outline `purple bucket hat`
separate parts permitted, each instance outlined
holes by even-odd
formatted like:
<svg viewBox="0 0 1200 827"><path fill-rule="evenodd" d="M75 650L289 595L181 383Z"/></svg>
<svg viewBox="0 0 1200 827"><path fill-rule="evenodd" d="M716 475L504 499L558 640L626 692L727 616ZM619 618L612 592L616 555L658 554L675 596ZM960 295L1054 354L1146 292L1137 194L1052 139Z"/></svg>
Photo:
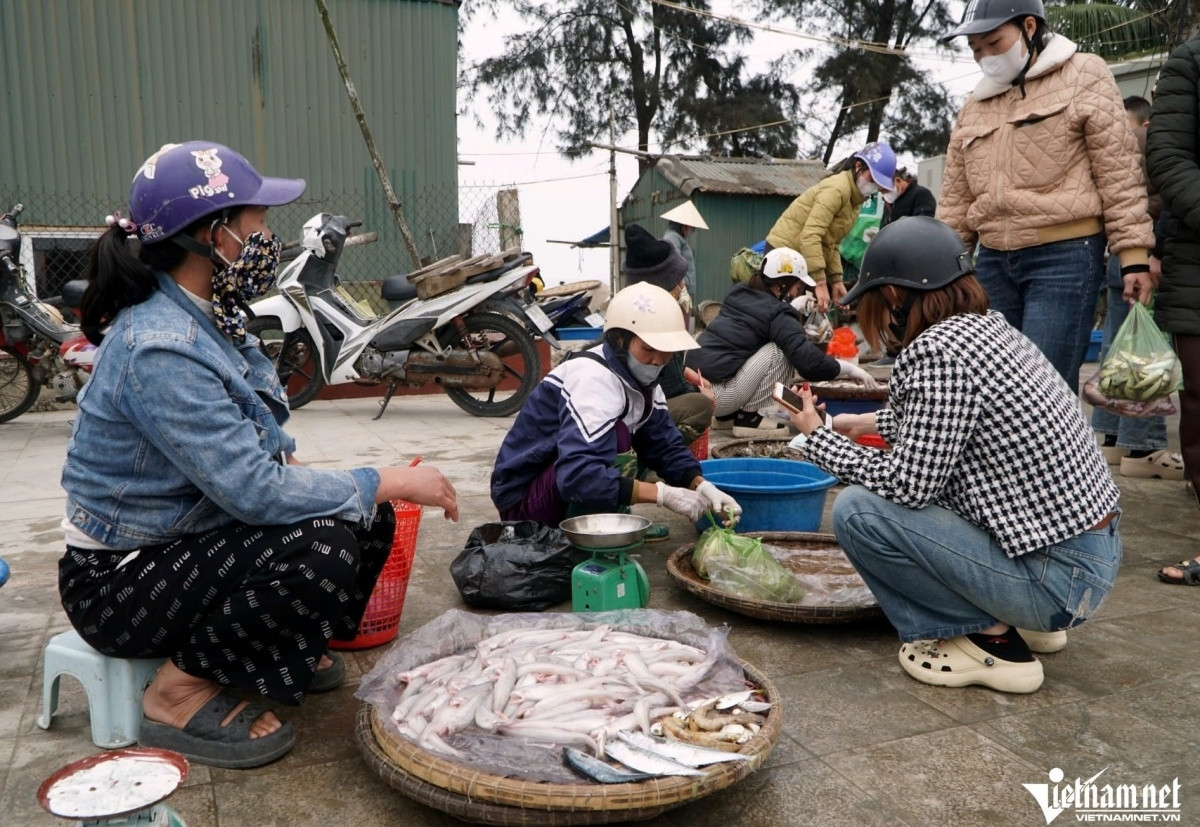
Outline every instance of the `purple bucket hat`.
<svg viewBox="0 0 1200 827"><path fill-rule="evenodd" d="M236 206L277 206L293 202L304 192L307 183L302 179L273 178L260 175L243 155L222 144L203 141L192 141L179 144L166 144L145 161L134 177L129 196L131 218L137 226L139 239L148 244L165 240L202 218Z"/></svg>

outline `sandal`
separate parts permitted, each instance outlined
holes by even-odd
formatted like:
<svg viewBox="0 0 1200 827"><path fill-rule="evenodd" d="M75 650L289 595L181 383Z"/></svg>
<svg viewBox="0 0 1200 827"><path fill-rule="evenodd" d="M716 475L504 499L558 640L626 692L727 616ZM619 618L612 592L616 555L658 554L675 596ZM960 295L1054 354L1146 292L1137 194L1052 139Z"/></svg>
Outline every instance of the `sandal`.
<svg viewBox="0 0 1200 827"><path fill-rule="evenodd" d="M1122 476L1136 478L1174 480L1184 480L1184 464L1180 454L1171 452L1167 449L1161 449L1153 452L1147 456L1135 458L1127 456L1120 460L1120 472Z"/></svg>
<svg viewBox="0 0 1200 827"><path fill-rule="evenodd" d="M166 749L179 753L191 761L219 768L242 769L261 766L280 758L292 749L296 738L290 722L267 736L250 738L250 728L254 721L270 709L262 702L249 702L225 727L220 724L242 700L232 689L224 688L197 711L182 729L143 718L138 741L141 746Z"/></svg>
<svg viewBox="0 0 1200 827"><path fill-rule="evenodd" d="M1182 576L1172 576L1165 574L1165 567L1157 572L1158 579L1164 583L1194 586L1200 585L1200 562L1193 559L1178 562L1169 566L1178 569L1182 572Z"/></svg>
<svg viewBox="0 0 1200 827"><path fill-rule="evenodd" d="M346 669L344 658L333 650L329 650L324 654L332 660L332 665L323 669L317 669L307 691L309 693L322 693L335 690L344 684L346 676Z"/></svg>
<svg viewBox="0 0 1200 827"><path fill-rule="evenodd" d="M1040 687L1044 679L1042 663L1035 659L1025 662L1016 662L999 659L974 644L965 635L952 638L929 641L916 641L902 645L899 652L899 661L905 672L918 681L931 685L957 688L975 684L1010 693L1032 693Z"/></svg>

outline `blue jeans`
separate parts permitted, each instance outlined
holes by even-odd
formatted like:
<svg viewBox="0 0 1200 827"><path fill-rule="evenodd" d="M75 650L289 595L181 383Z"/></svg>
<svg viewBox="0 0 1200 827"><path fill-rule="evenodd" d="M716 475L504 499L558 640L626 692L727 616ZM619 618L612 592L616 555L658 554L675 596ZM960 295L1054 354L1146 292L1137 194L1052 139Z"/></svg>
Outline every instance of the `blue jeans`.
<svg viewBox="0 0 1200 827"><path fill-rule="evenodd" d="M976 261L976 275L988 294L991 308L1003 314L1008 322L1036 344L1073 391L1078 391L1078 377L1083 358L1089 345L1097 295L1104 278L1103 258L1105 239L1103 233L1082 238L1050 243L1014 251L999 251L980 245Z"/></svg>
<svg viewBox="0 0 1200 827"><path fill-rule="evenodd" d="M1152 451L1166 448L1168 444L1165 420L1163 416L1139 418L1119 416L1107 410L1094 407L1091 420L1092 427L1098 434L1117 437L1117 447L1140 451ZM1122 297L1124 287L1120 272L1120 264L1116 256L1110 256L1106 272L1107 292L1107 310L1099 362L1104 361L1119 329L1129 315L1130 306Z"/></svg>
<svg viewBox="0 0 1200 827"><path fill-rule="evenodd" d="M945 638L978 632L1000 622L1036 631L1056 631L1084 623L1099 607L1111 589L1123 552L1115 518L1102 530L1085 532L1054 545L1009 558L990 534L947 509L936 506L910 510L858 486L850 486L838 495L832 511L834 531L841 545L903 641Z"/></svg>

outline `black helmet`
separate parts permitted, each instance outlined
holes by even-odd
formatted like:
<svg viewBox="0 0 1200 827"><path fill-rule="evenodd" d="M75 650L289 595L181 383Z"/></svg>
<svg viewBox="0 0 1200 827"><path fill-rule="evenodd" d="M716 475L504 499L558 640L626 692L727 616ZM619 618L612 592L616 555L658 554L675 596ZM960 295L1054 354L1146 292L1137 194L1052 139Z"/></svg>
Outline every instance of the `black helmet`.
<svg viewBox="0 0 1200 827"><path fill-rule="evenodd" d="M1032 16L1042 21L1046 18L1042 0L970 0L967 6L960 24L953 31L938 39L942 44L946 44L955 37L989 32L1014 19Z"/></svg>
<svg viewBox="0 0 1200 827"><path fill-rule="evenodd" d="M943 287L960 277L975 272L970 255L957 233L945 223L929 216L912 216L901 218L880 229L867 248L856 285L841 299L841 303L850 303L872 288L890 284L914 290L927 291Z"/></svg>

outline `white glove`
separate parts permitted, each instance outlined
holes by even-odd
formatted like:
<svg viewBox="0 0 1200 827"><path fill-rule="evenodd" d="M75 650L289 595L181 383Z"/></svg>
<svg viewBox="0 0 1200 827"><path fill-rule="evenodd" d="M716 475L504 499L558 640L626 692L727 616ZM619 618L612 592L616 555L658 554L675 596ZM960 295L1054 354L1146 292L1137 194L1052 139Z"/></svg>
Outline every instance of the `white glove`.
<svg viewBox="0 0 1200 827"><path fill-rule="evenodd" d="M708 506L707 500L697 492L686 488L668 486L660 480L656 484L657 491L656 503L688 518L693 523L699 520Z"/></svg>
<svg viewBox="0 0 1200 827"><path fill-rule="evenodd" d="M810 294L802 294L791 301L791 306L802 316L806 316L816 309L816 298Z"/></svg>
<svg viewBox="0 0 1200 827"><path fill-rule="evenodd" d="M859 366L844 360L837 360L840 366L839 378L849 378L863 385L868 389L874 390L878 388L878 383L872 376Z"/></svg>
<svg viewBox="0 0 1200 827"><path fill-rule="evenodd" d="M719 521L729 520L726 527L731 528L736 525L742 513L742 509L733 497L720 490L713 484L706 480L697 487L696 492L706 500L708 510L712 511Z"/></svg>

